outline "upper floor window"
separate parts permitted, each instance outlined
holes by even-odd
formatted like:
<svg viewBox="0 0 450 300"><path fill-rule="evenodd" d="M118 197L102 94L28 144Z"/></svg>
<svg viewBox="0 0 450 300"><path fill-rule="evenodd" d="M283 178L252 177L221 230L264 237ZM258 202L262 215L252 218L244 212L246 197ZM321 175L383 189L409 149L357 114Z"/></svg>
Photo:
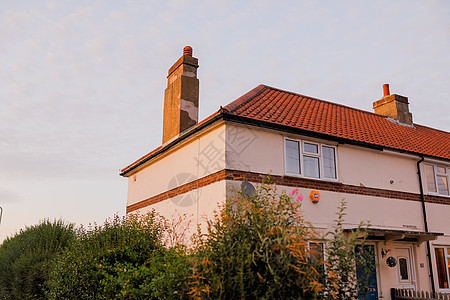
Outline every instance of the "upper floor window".
<svg viewBox="0 0 450 300"><path fill-rule="evenodd" d="M305 177L321 179L337 179L336 162L336 148L332 146L312 142L289 139L285 139L285 161L286 173L291 174L303 175Z"/></svg>
<svg viewBox="0 0 450 300"><path fill-rule="evenodd" d="M444 195L449 196L449 178L450 168L444 166L427 164L426 163L425 168L428 192L431 193L435 193L440 195Z"/></svg>

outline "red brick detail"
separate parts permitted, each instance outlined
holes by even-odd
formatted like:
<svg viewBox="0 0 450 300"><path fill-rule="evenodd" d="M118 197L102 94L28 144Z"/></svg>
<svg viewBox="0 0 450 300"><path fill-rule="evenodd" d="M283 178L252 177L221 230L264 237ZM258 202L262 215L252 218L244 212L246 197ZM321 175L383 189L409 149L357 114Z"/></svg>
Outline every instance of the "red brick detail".
<svg viewBox="0 0 450 300"><path fill-rule="evenodd" d="M270 175L270 180L276 184L286 186L313 189L343 193L387 198L414 201L421 201L420 194L367 187L349 185L336 182L325 181L287 176ZM127 213L171 198L198 188L206 186L219 181L225 180L248 181L256 183L260 183L269 176L266 174L235 170L224 169L212 174L162 193L131 205L127 206ZM450 198L438 196L424 195L425 202L430 203L450 205Z"/></svg>
<svg viewBox="0 0 450 300"><path fill-rule="evenodd" d="M222 180L226 178L226 170L221 170L217 172L201 178L197 180L190 182L157 195L149 198L128 206L126 209L127 213L134 211L165 200L169 199L178 195L186 193L195 189L203 187Z"/></svg>
<svg viewBox="0 0 450 300"><path fill-rule="evenodd" d="M425 202L430 203L439 204L443 204L450 205L450 198L446 197L437 196L431 195L424 195Z"/></svg>

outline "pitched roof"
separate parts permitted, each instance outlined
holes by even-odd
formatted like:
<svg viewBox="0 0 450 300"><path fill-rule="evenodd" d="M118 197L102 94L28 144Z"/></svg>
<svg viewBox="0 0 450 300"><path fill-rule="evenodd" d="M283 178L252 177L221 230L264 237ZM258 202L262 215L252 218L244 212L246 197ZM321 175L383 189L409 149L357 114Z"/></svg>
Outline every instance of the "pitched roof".
<svg viewBox="0 0 450 300"><path fill-rule="evenodd" d="M399 124L383 116L338 104L313 98L263 85L262 84L223 108L229 114L236 116L264 122L276 125L282 125L351 141L420 154L445 159L450 159L450 133L420 125L408 126Z"/></svg>
<svg viewBox="0 0 450 300"><path fill-rule="evenodd" d="M240 122L247 120L256 125L263 123L267 126L277 129L284 128L291 128L294 132L299 131L323 137L335 138L340 141L352 142L359 144L371 145L377 148L388 148L422 155L450 160L450 133L420 125L407 126L396 123L383 116L338 104L301 95L296 93L285 91L264 85L260 85L234 101L230 103L182 134L177 138L155 149L121 170L121 175L125 177L127 173L169 149L188 136L205 128L216 121L221 119L233 121L238 117Z"/></svg>

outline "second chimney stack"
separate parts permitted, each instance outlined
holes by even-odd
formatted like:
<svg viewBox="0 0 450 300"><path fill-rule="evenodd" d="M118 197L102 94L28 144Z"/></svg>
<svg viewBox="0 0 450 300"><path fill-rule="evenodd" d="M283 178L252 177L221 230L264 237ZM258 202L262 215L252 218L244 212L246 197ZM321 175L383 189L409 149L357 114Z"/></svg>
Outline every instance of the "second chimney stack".
<svg viewBox="0 0 450 300"><path fill-rule="evenodd" d="M374 102L373 106L375 113L392 119L401 123L409 125L413 125L412 115L409 111L409 107L408 98L400 95L394 94L390 95L389 87L388 83L383 85L384 96L379 100Z"/></svg>

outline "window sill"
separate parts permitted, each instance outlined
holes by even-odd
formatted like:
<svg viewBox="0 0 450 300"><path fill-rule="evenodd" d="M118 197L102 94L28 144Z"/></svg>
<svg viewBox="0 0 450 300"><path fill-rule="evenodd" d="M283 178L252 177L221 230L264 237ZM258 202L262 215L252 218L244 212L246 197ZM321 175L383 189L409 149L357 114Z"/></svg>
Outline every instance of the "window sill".
<svg viewBox="0 0 450 300"><path fill-rule="evenodd" d="M429 192L425 195L431 196L435 196L439 197L450 198L450 195L446 195L435 193L431 193ZM448 292L450 292L450 289L448 289Z"/></svg>
<svg viewBox="0 0 450 300"><path fill-rule="evenodd" d="M286 173L283 175L287 176L299 178L311 180L325 181L328 182L339 182L339 180L337 179L321 178L307 177L300 174L292 173Z"/></svg>

